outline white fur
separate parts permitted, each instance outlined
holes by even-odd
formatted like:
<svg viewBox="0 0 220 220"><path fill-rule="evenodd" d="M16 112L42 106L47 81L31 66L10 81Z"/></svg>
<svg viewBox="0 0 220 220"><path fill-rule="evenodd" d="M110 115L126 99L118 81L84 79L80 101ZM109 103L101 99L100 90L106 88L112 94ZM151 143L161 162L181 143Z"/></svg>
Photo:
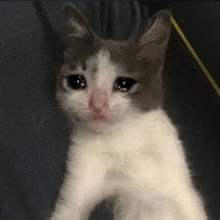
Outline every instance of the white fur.
<svg viewBox="0 0 220 220"><path fill-rule="evenodd" d="M133 118L128 119L117 125L114 130L101 134L96 134L82 128L75 133L72 137L73 144L70 147L69 156L67 165L68 173L65 178L60 194L60 198L57 203L55 211L50 219L53 220L86 220L91 210L103 199L111 195L118 195L122 211L115 219L120 220L205 220L207 219L201 199L193 187L182 148L181 143L178 139L175 128L162 110L155 110Z"/></svg>
<svg viewBox="0 0 220 220"><path fill-rule="evenodd" d="M67 37L77 37L84 38L87 34L87 32L85 28L84 28L77 22L76 21L74 18L73 16L71 19L70 18L68 24L71 26L75 29L75 33L67 35L69 36Z"/></svg>
<svg viewBox="0 0 220 220"><path fill-rule="evenodd" d="M98 66L96 75L97 80L96 81L96 87L101 89L102 90L108 90L109 92L109 94L112 90L113 83L117 76L116 71L116 65L115 67L113 63L110 63L109 56L110 58L109 52L101 50L98 54L97 57L97 64ZM107 89L106 87L107 85Z"/></svg>

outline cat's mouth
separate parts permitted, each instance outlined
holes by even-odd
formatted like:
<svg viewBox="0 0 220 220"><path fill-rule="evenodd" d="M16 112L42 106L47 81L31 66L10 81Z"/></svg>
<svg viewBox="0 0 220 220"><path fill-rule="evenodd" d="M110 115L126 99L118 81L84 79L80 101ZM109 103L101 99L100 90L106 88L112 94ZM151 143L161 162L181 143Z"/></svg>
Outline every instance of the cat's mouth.
<svg viewBox="0 0 220 220"><path fill-rule="evenodd" d="M89 117L92 123L94 123L100 125L108 125L114 123L118 120L118 118L116 114L114 114L115 112L108 110L110 111L106 111L102 112L103 111L98 112L90 111L89 113Z"/></svg>
<svg viewBox="0 0 220 220"><path fill-rule="evenodd" d="M96 123L107 123L107 122L109 118L109 114L104 113L106 114L100 113L93 113L95 112L91 113L92 120Z"/></svg>
<svg viewBox="0 0 220 220"><path fill-rule="evenodd" d="M119 111L117 110L113 110L109 109L104 111L91 111L91 109L85 108L85 110L83 111L76 112L73 114L73 118L78 118L78 120L83 122L88 125L91 126L91 123L94 127L95 125L102 126L106 126L114 124L120 121L121 117L120 117L121 115Z"/></svg>

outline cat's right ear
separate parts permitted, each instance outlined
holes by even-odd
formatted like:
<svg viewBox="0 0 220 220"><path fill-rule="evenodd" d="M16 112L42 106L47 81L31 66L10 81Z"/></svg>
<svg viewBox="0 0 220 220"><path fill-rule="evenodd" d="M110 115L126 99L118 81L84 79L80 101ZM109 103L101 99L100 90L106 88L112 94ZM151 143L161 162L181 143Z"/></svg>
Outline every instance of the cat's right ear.
<svg viewBox="0 0 220 220"><path fill-rule="evenodd" d="M78 42L84 43L90 46L97 37L93 32L89 25L84 18L77 8L71 4L69 4L64 7L64 13L66 21L65 30L64 29L65 35L66 46L69 47L73 46Z"/></svg>
<svg viewBox="0 0 220 220"><path fill-rule="evenodd" d="M146 58L151 61L163 59L165 54L169 39L171 30L171 24L170 20L171 16L170 12L168 11L163 10L155 14L150 20L147 27L143 32L141 35L137 36L136 41L137 39L137 45L139 49L139 52L137 56L140 58Z"/></svg>

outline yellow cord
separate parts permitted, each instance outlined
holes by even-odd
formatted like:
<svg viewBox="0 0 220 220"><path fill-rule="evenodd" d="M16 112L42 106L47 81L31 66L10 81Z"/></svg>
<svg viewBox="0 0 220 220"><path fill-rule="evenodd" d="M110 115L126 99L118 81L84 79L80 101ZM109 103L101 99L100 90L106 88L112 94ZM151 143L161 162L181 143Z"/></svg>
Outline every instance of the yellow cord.
<svg viewBox="0 0 220 220"><path fill-rule="evenodd" d="M220 89L217 84L212 77L207 69L204 65L201 60L198 56L195 51L192 47L189 42L186 38L185 36L178 25L173 17L171 15L171 23L172 23L176 30L177 31L184 42L195 59L209 81L217 93L220 98Z"/></svg>

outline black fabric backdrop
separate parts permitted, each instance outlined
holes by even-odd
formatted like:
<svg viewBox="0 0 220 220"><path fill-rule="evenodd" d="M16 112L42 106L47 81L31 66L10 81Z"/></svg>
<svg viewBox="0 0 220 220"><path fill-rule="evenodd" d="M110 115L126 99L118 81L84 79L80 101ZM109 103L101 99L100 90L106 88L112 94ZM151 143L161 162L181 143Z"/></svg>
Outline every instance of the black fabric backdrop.
<svg viewBox="0 0 220 220"><path fill-rule="evenodd" d="M69 127L65 117L58 112L52 105L56 102L54 98L54 83L57 72L63 61L62 55L63 47L60 31L64 20L62 12L62 6L64 2L8 2L0 2L0 37L1 41L0 48L0 111L1 173L1 193L2 197L1 220L45 220L53 208L65 170L65 159L69 141ZM179 129L194 176L195 183L204 197L211 216L215 219L219 219L220 186L219 157L220 135L219 100L200 70L196 65L177 34L173 31L168 51L164 74L164 85L166 93L165 108ZM166 3L109 2L74 2L98 34L103 37L120 40L127 39L134 32L145 27L149 16L163 7ZM111 215L107 213L104 219L111 219Z"/></svg>

